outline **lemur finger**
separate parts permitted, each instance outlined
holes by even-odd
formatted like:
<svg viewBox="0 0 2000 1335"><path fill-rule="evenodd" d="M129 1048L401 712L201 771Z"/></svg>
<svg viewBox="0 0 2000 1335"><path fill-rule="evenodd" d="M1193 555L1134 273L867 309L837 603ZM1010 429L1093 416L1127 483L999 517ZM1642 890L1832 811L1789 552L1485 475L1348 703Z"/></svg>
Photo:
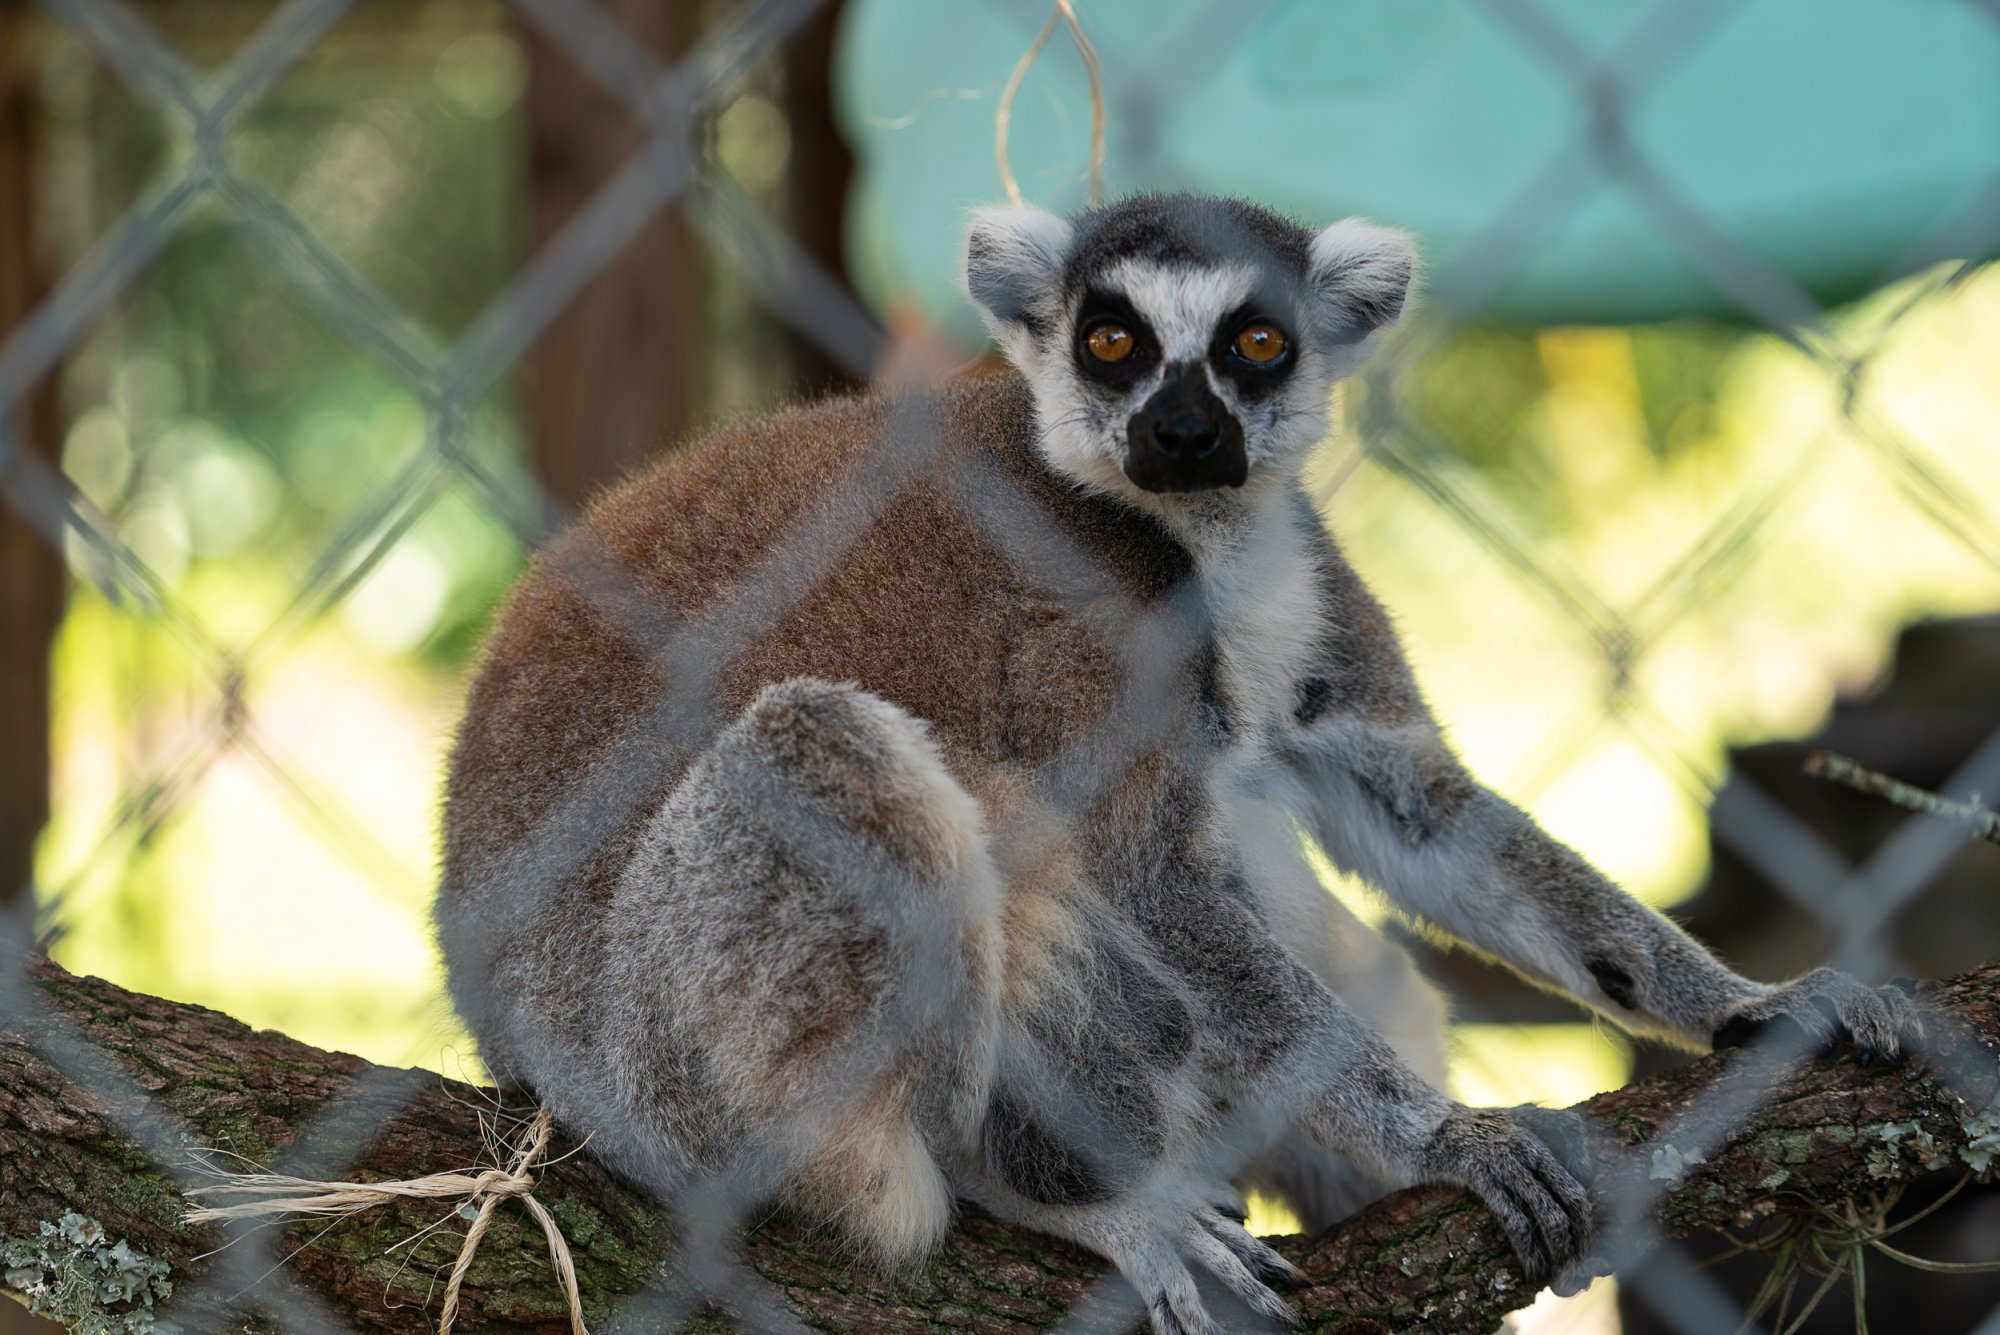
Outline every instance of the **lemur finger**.
<svg viewBox="0 0 2000 1335"><path fill-rule="evenodd" d="M1892 984L1874 988L1870 995L1873 1030L1866 1034L1855 1031L1855 1046L1857 1055L1896 1064L1925 1050L1925 1034L1920 1012L1907 993Z"/></svg>
<svg viewBox="0 0 2000 1335"><path fill-rule="evenodd" d="M1922 1055L1928 1051L1928 1036L1922 1017L1922 1012L1909 993L1897 985L1891 984L1878 989L1878 993L1887 1005L1900 1043L1900 1056Z"/></svg>
<svg viewBox="0 0 2000 1335"><path fill-rule="evenodd" d="M1558 1297L1567 1298L1582 1293L1594 1283L1595 1279L1611 1272L1609 1267L1590 1258L1581 1258L1557 1273L1548 1286Z"/></svg>
<svg viewBox="0 0 2000 1335"><path fill-rule="evenodd" d="M1610 1253L1598 1247L1599 1239L1594 1232L1585 1250L1558 1270L1550 1282L1550 1288L1560 1297L1570 1297L1582 1292L1593 1284L1595 1279L1616 1273L1617 1268Z"/></svg>
<svg viewBox="0 0 2000 1335"><path fill-rule="evenodd" d="M1306 1277L1295 1265L1247 1231L1238 1223L1210 1216L1201 1218L1200 1222L1211 1234L1232 1251L1264 1284L1276 1287L1294 1287L1306 1283Z"/></svg>
<svg viewBox="0 0 2000 1335"><path fill-rule="evenodd" d="M1210 1206L1214 1212L1239 1225L1246 1223L1248 1216L1247 1204L1241 1195L1226 1188L1216 1190L1217 1200Z"/></svg>
<svg viewBox="0 0 2000 1335"><path fill-rule="evenodd" d="M1222 1330L1205 1311L1192 1277L1176 1249L1171 1233L1148 1231L1117 1251L1114 1258L1121 1274L1145 1302L1154 1335L1222 1335Z"/></svg>
<svg viewBox="0 0 2000 1335"><path fill-rule="evenodd" d="M1177 1275L1167 1280L1163 1288L1150 1298L1148 1305L1151 1322L1155 1335L1224 1335L1223 1329L1207 1312L1191 1277L1183 1270Z"/></svg>
<svg viewBox="0 0 2000 1335"><path fill-rule="evenodd" d="M1528 1221L1536 1270L1527 1277L1539 1287L1564 1270L1583 1252L1590 1230L1588 1195L1557 1159L1534 1137L1527 1135L1499 1147L1490 1171L1512 1204Z"/></svg>
<svg viewBox="0 0 2000 1335"><path fill-rule="evenodd" d="M1205 1222L1196 1220L1184 1231L1183 1241L1193 1258L1220 1281L1254 1314L1285 1329L1296 1327L1300 1321L1298 1314L1256 1276L1235 1251L1209 1230Z"/></svg>
<svg viewBox="0 0 2000 1335"><path fill-rule="evenodd" d="M1592 1204L1588 1188L1566 1157L1536 1136L1536 1142L1527 1149L1526 1160L1537 1182L1561 1211L1567 1223L1573 1250L1566 1256L1558 1258L1559 1263L1572 1259L1587 1248L1593 1229Z"/></svg>
<svg viewBox="0 0 2000 1335"><path fill-rule="evenodd" d="M1523 1158L1534 1185L1525 1189L1550 1258L1552 1275L1562 1272L1585 1248L1590 1226L1588 1197L1567 1171L1554 1157L1538 1145Z"/></svg>
<svg viewBox="0 0 2000 1335"><path fill-rule="evenodd" d="M1538 1287L1546 1285L1575 1251L1568 1219L1540 1183L1527 1176L1525 1180L1517 1178L1508 1184L1514 1203L1529 1218L1541 1272L1529 1278Z"/></svg>
<svg viewBox="0 0 2000 1335"><path fill-rule="evenodd" d="M1537 1216L1544 1223L1553 1276L1561 1274L1586 1252L1590 1243L1592 1223L1587 1199L1579 1203L1559 1185L1537 1173L1541 1201L1552 1208L1559 1223L1548 1219L1546 1209Z"/></svg>
<svg viewBox="0 0 2000 1335"><path fill-rule="evenodd" d="M1507 1236L1526 1280L1532 1287L1539 1288L1548 1280L1549 1264L1540 1236L1524 1206L1506 1184L1498 1180L1484 1180L1472 1187Z"/></svg>

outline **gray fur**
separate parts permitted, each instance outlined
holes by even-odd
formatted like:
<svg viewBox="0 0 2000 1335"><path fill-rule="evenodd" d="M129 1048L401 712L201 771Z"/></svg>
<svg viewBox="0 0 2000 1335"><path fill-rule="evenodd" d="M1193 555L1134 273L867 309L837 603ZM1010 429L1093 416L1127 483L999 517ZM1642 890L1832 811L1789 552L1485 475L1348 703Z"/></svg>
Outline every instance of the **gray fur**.
<svg viewBox="0 0 2000 1335"><path fill-rule="evenodd" d="M1824 971L1782 990L1744 980L1470 777L1444 744L1379 608L1301 497L1297 468L1323 432L1329 386L1358 362L1363 339L1402 312L1415 266L1406 237L1353 220L1314 233L1248 204L1171 198L1139 199L1068 222L1032 210L982 212L969 241L967 285L1018 371L943 396L934 423L946 472L1009 478L1007 499L961 506L914 485L735 668L737 714L692 762L634 797L639 813L541 901L489 883L509 837L598 761L573 738L612 735L653 690L624 649L538 574L504 624L455 758L440 925L455 992L492 1060L531 1084L611 1161L664 1192L791 1200L888 1264L921 1258L944 1234L954 1196L1107 1255L1138 1291L1158 1333L1217 1330L1192 1278L1198 1268L1263 1320L1284 1321L1285 1264L1244 1232L1233 1184L1255 1182L1288 1194L1317 1227L1391 1186L1429 1180L1468 1186L1496 1213L1533 1284L1574 1273L1591 1227L1577 1163L1546 1116L1459 1106L1440 1093L1442 1007L1402 954L1343 911L1308 868L1299 830L1418 919L1635 1029L1698 1044L1790 1016L1823 1042L1851 1035L1868 1054L1894 1058L1920 1031L1904 999ZM839 475L823 455L858 450L892 413L852 407L775 421L639 481L598 508L591 529L670 604L725 580ZM1172 374L1201 374L1241 427L1250 473L1241 486L1151 492L1124 475L1127 419ZM1155 341L1158 362L1107 378L1080 360L1078 317L1088 301L1115 301ZM1268 316L1293 340L1281 375L1229 362L1233 322ZM1050 570L1049 543L1092 559L1091 578ZM681 545L681 508L707 514L707 546ZM685 477L713 475L735 490L689 493ZM593 671L629 684L593 695ZM770 489L802 489L788 513Z"/></svg>

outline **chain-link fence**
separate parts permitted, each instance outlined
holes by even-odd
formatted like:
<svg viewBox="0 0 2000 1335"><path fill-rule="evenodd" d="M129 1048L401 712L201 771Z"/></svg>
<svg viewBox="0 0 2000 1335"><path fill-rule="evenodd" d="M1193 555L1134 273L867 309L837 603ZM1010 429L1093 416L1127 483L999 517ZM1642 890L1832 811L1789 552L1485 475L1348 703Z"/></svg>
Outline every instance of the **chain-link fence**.
<svg viewBox="0 0 2000 1335"><path fill-rule="evenodd" d="M662 339L662 376L715 411L760 405L776 381L742 370L774 319L798 341L796 364L902 393L835 503L806 508L698 619L663 610L655 588L603 550L568 549L557 573L665 686L513 849L481 871L497 893L531 902L574 878L728 722L737 665L914 485L945 499L970 533L1071 613L1108 628L1121 674L1116 702L1032 775L1036 809L1073 821L1143 756L1197 746L1152 705L1210 637L1212 612L1195 580L1141 604L1004 469L941 461L931 336L894 337L800 233L839 206L731 166L725 141L773 135L772 70L827 19L812 0L771 0L667 22L687 44L668 58L625 10L574 0L386 12L343 0L291 0L249 20L232 8L207 66L162 33L192 26L171 6L48 0L43 60L131 105L81 124L165 127L89 197L118 204L109 226L66 216L91 238L0 342L0 475L11 510L64 558L78 590L59 664L120 641L90 626L141 625L147 671L174 682L169 722L92 779L117 791L82 817L56 806L63 852L43 856L42 923L148 910L125 889L148 846L198 801L266 802L340 854L361 898L430 880L427 821L386 836L360 789L409 795L425 757L300 744L290 722L326 683L286 679L333 623L362 623L385 659L428 637L459 664L524 548L542 543L586 487L526 446L514 375L647 232L667 219L710 263L707 294L616 336ZM1436 296L1351 384L1307 489L1409 630L1421 674L1481 772L1615 872L1662 896L1697 880L1709 809L1719 856L1748 864L1811 922L1824 958L1873 979L1942 968L1899 961L1893 928L1907 908L1981 852L1919 816L1860 858L1725 762L1725 743L1807 730L1840 676L1878 665L1899 620L2000 609L2000 502L1990 486L1995 284L1978 263L2000 233L1994 178L1885 268L1881 292L1836 312L1701 211L1629 131L1633 106L1731 20L1725 4L1663 6L1609 47L1587 48L1533 4L1486 0L1480 12L1534 58L1575 114L1568 141L1429 283ZM372 252L340 202L375 187L328 139L318 187L257 116L357 28L433 39L432 76L465 105L519 105L506 51L526 42L623 117L617 154L518 264L454 285L449 241L415 225ZM217 299L242 338L225 352L251 380L274 345L393 406L369 423L392 447L325 430L315 402L293 395L284 428L336 463L282 476L184 432L154 445L74 397L62 422L37 405L61 372L123 406L162 396L159 359L120 357L93 341L142 290L153 303ZM1606 179L1625 190L1748 324L1553 329L1495 325L1480 309L1550 248ZM791 1320L714 1242L742 1225L777 1169L756 1155L700 1181L656 1182L697 1229L678 1293L721 1297L762 1329ZM1104 52L1112 124L1144 123L1169 88L1187 96L1265 16L1208 7L1144 66ZM1611 1236L1649 1258L1620 1278L1670 1329L1716 1331L1743 1321L1740 1302L1650 1242L1649 1200L1609 1204ZM247 1233L199 1283L286 1330L343 1325L282 1273L263 1234ZM2000 722L1975 691L1936 782L1953 797L2000 790ZM859 884L895 880L866 848L770 795L766 819ZM195 530L132 499L147 447L196 459ZM314 511L272 558L227 531L260 488L294 487ZM1206 1145L1206 1168L1231 1177L1273 1110L1249 1107ZM209 245L227 245L243 283L206 296L156 281L183 266L194 283ZM186 1177L183 1132L152 1113L125 1128L169 1171ZM117 1092L127 1081L78 1039L49 1054L84 1086ZM1504 1031L1542 1016L1490 991L1461 998L1460 1018ZM1153 180L1159 145L1138 134L1111 158L1113 182ZM216 613L200 584L218 566L254 572L256 591ZM883 1025L931 1026L954 981L940 976ZM491 552L493 576L439 584L436 567L469 547ZM821 1110L864 1098L881 1072L859 1064L822 1092ZM465 153L548 152L543 122ZM239 930L183 947L229 959L266 948ZM1718 1144L1752 1108L1714 1107L1699 1129ZM686 428L691 414L675 400L631 435ZM662 1329L692 1314L654 1296L633 1300ZM82 726L58 731L58 772L90 746ZM433 611L408 632L388 631L424 587ZM1113 1283L1085 1321L1130 1320ZM338 107L351 72L335 65L314 94ZM576 404L547 365L534 388L547 403ZM1954 946L1991 956L1993 915ZM1032 39L1041 8L994 3ZM1088 1107L1049 1113L1087 1144ZM387 965L431 977L422 948ZM1030 841L1047 831L1001 827L995 842ZM822 130L793 122L794 154Z"/></svg>

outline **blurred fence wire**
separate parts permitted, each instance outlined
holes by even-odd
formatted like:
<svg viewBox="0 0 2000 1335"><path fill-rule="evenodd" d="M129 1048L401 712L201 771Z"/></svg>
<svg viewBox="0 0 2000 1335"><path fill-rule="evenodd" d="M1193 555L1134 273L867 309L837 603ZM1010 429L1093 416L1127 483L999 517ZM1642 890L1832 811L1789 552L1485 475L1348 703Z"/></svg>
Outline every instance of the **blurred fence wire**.
<svg viewBox="0 0 2000 1335"><path fill-rule="evenodd" d="M568 794L498 879L519 895L561 880L632 814L667 755L691 753L718 730L718 681L737 654L782 617L911 479L925 474L935 440L926 400L879 319L703 152L704 135L757 67L783 51L820 8L814 0L744 0L670 63L593 0L511 0L512 15L619 103L639 131L625 159L450 339L441 337L321 239L315 221L240 167L231 143L247 117L350 13L350 0L284 0L222 65L200 69L124 0L43 0L42 7L188 147L0 341L0 487L10 508L68 560L75 578L164 628L212 696L209 722L117 803L117 825L143 829L168 818L208 756L258 744L246 679L289 653L406 540L416 514L448 489L469 489L532 545L568 510L555 494L522 499L520 481L496 465L485 404L531 349L651 222L670 211L833 368L912 391L859 482L860 494L807 514L698 626L674 624L615 560L584 560L564 574L672 683L614 757ZM221 636L36 440L26 405L199 217L218 217L287 292L422 404L424 444L335 523L266 620L246 636ZM1654 169L1623 132L1625 110L1657 76L1726 21L1726 3L1665 6L1608 61L1582 53L1527 0L1479 0L1541 58L1582 109L1573 140L1459 260L1451 290L1463 308L1556 240L1596 173L1610 172L1682 241L1693 263L1835 394L1844 432L1943 542L1991 572L2000 570L1994 500L1971 494L1934 461L1920 435L1857 392L1898 322L1976 281L1974 261L1929 270L1861 338L1831 320L1805 291L1738 245ZM1798 476L1786 470L1746 476L1652 583L1629 597L1608 591L1534 543L1454 461L1468 446L1428 412L1408 410L1404 395L1471 316L1464 308L1432 311L1366 370L1316 498L1329 504L1363 467L1382 471L1426 497L1482 558L1504 567L1598 660L1605 691L1537 752L1544 772L1558 767L1603 726L1623 727L1704 798L1712 796L1713 760L1683 750L1668 702L1649 690L1640 668L1791 516ZM1715 838L1767 873L1833 939L1832 961L1877 978L1901 972L1884 927L1961 852L1960 834L1913 817L1887 846L1858 866L1739 776L1717 801ZM1170 598L1149 615L1123 608L1126 700L1042 778L1051 808L1078 812L1125 763L1156 742L1143 702L1202 637L1200 597ZM698 1284L629 1301L649 1322L676 1322L713 1297L765 1330L787 1326L781 1302L715 1244L738 1225L767 1165L744 1164L737 1178L675 1186L701 1230L680 1266ZM1050 589L1099 616L1116 586L1045 522L1007 477L991 471L940 480L979 533ZM286 1330L341 1330L343 1322L275 1266L269 1234L246 1230L200 1285ZM1111 115L1134 114L1157 85L1201 80L1235 29L1215 3L1193 25L1173 68L1106 68ZM1730 1296L1663 1267L1656 1257L1623 1276L1672 1328L1712 1332L1743 1320ZM75 1037L50 1056L116 1108L129 1082ZM1950 797L2000 791L2000 730L1993 731L1943 788ZM182 1136L164 1113L150 1112L126 1128L171 1175L187 1176ZM1646 1201L1614 1211L1634 1255L1654 1248ZM1707 1109L1706 1133L1718 1140L1751 1109ZM270 779L310 795L311 779L264 755ZM1112 1286L1092 1321L1131 1319ZM1966 221L1939 220L1942 239L1984 235ZM40 1007L33 990L8 983L8 1007ZM314 1162L315 1176L340 1177L340 1163ZM1015 4L1029 33L1040 9Z"/></svg>

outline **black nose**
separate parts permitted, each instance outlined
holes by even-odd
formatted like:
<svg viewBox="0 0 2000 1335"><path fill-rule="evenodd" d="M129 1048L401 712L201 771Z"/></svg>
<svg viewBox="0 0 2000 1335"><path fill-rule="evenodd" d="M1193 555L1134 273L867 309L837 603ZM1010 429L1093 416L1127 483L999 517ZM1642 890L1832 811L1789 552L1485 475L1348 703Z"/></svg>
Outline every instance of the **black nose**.
<svg viewBox="0 0 2000 1335"><path fill-rule="evenodd" d="M1190 460L1204 458L1215 450L1220 442L1220 430L1211 416L1180 413L1155 421L1152 430L1152 444L1160 453L1173 460Z"/></svg>
<svg viewBox="0 0 2000 1335"><path fill-rule="evenodd" d="M1128 419L1124 473L1136 486L1151 492L1190 492L1245 485L1248 465L1241 426L1225 404L1209 388L1205 371L1197 366L1168 366L1159 389Z"/></svg>

